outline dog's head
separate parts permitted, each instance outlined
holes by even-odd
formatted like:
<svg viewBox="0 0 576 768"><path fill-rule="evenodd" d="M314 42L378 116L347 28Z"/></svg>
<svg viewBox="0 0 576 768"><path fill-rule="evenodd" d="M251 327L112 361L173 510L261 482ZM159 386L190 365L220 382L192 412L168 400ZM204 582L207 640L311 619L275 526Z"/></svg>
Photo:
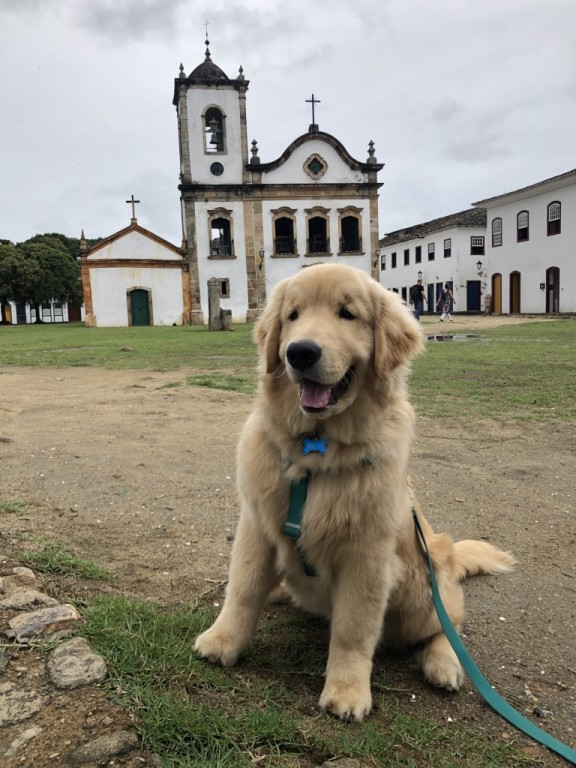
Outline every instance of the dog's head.
<svg viewBox="0 0 576 768"><path fill-rule="evenodd" d="M323 264L304 269L295 276L279 283L255 328L255 338L260 351L262 372L270 376L277 386L293 386L301 411L307 415L322 419L345 410L354 402L367 383L389 385L397 370L405 367L411 357L422 349L423 343L419 324L396 294L386 290L362 271L342 265Z"/></svg>

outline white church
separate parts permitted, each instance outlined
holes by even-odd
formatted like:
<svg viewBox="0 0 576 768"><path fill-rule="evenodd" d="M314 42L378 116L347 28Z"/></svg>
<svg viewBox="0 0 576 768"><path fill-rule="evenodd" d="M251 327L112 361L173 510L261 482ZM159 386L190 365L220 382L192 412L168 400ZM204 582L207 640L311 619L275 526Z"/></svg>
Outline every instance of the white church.
<svg viewBox="0 0 576 768"><path fill-rule="evenodd" d="M81 260L86 323L93 326L145 324L207 324L215 286L220 307L235 323L255 320L276 282L307 265L329 261L353 265L379 278L378 241L378 173L384 165L377 163L373 142L369 141L366 161L356 160L336 137L321 131L315 120L316 97L311 97L312 121L306 133L297 137L275 161L261 162L255 140L249 143L246 103L249 82L241 70L232 80L214 63L207 46L204 61L187 76L182 65L174 86L180 155L180 184L183 237L182 246L171 245L139 226L133 209L130 225L91 248L83 248Z"/></svg>

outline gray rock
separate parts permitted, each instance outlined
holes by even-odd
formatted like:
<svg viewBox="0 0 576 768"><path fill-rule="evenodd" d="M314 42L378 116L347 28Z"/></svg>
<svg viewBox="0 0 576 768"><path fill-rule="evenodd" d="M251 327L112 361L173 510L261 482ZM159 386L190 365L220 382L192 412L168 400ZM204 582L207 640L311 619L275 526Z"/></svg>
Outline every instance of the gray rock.
<svg viewBox="0 0 576 768"><path fill-rule="evenodd" d="M32 726L24 731L12 741L5 753L3 755L4 758L14 757L32 740L44 730L39 726Z"/></svg>
<svg viewBox="0 0 576 768"><path fill-rule="evenodd" d="M30 568L22 566L18 566L13 568L14 575L22 579L26 580L33 583L36 579L34 572Z"/></svg>
<svg viewBox="0 0 576 768"><path fill-rule="evenodd" d="M11 659L11 654L3 650L0 650L0 674L2 673L7 666Z"/></svg>
<svg viewBox="0 0 576 768"><path fill-rule="evenodd" d="M49 698L34 690L26 690L10 682L0 684L0 727L9 724L17 723L27 719L40 710L48 702Z"/></svg>
<svg viewBox="0 0 576 768"><path fill-rule="evenodd" d="M4 591L9 592L19 588L37 586L38 582L34 573L31 569L24 567L16 567L12 569L12 575L3 577L2 587Z"/></svg>
<svg viewBox="0 0 576 768"><path fill-rule="evenodd" d="M52 683L57 687L61 689L75 688L99 682L105 679L107 672L106 665L102 657L93 650L85 639L77 637L63 643L51 652L47 665L47 670Z"/></svg>
<svg viewBox="0 0 576 768"><path fill-rule="evenodd" d="M114 756L128 753L139 748L139 741L135 732L131 731L118 731L113 733L101 736L86 744L79 748L69 755L68 760L72 765L82 765L102 761Z"/></svg>
<svg viewBox="0 0 576 768"><path fill-rule="evenodd" d="M6 597L0 601L0 608L7 608L21 610L28 610L42 606L51 606L59 604L57 600L43 593L29 589L24 590L19 590L12 592Z"/></svg>
<svg viewBox="0 0 576 768"><path fill-rule="evenodd" d="M5 632L7 637L14 638L19 642L25 641L26 638L44 634L49 635L67 629L81 621L81 617L77 610L71 605L65 604L58 604L53 606L39 609L35 611L18 614L8 622L11 629Z"/></svg>

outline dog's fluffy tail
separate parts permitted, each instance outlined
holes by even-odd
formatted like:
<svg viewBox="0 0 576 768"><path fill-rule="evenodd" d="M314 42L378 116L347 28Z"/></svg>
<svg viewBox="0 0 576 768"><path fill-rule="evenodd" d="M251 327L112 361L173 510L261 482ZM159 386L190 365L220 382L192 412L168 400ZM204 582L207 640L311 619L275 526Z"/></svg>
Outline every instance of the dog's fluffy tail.
<svg viewBox="0 0 576 768"><path fill-rule="evenodd" d="M454 561L455 565L455 573L458 579L462 580L469 576L480 574L495 574L508 572L514 569L517 561L511 553L500 550L487 542L474 540L463 540L455 543Z"/></svg>

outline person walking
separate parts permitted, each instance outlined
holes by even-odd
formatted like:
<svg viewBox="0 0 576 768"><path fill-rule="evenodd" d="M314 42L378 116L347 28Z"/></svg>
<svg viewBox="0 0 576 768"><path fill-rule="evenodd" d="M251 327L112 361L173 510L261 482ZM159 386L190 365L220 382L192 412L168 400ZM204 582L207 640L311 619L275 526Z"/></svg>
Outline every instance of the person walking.
<svg viewBox="0 0 576 768"><path fill-rule="evenodd" d="M422 284L422 280L418 279L416 284L410 288L410 302L414 308L414 316L419 321L422 314L424 309L424 303L427 302L424 288Z"/></svg>
<svg viewBox="0 0 576 768"><path fill-rule="evenodd" d="M447 316L450 321L454 320L451 315L452 305L456 303L449 283L446 282L443 289L440 294L437 304L438 307L441 307L442 313L439 321L443 322Z"/></svg>

